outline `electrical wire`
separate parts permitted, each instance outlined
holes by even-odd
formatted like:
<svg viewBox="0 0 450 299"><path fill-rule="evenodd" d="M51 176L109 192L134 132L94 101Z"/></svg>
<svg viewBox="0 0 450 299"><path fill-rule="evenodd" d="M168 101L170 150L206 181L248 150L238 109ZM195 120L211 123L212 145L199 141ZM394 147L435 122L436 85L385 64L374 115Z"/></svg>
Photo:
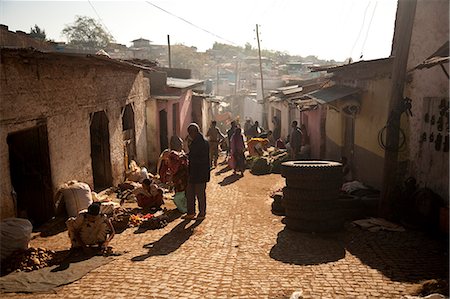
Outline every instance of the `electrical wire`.
<svg viewBox="0 0 450 299"><path fill-rule="evenodd" d="M377 7L378 1L376 1L375 4L370 21L368 27L365 37L363 42L361 51L361 55L360 57L364 56L363 55L364 48L369 34L373 18Z"/></svg>
<svg viewBox="0 0 450 299"><path fill-rule="evenodd" d="M349 56L351 57L352 54L357 43L359 39L361 34L364 27L365 22L368 8L369 8L371 2L369 2L366 8L364 13L363 22L361 26L360 30L357 37L355 41L355 43L354 43Z"/></svg>
<svg viewBox="0 0 450 299"><path fill-rule="evenodd" d="M192 26L209 34L227 42L235 46L237 46L237 44L218 35L208 30L196 25L189 21L170 12L148 1L144 1L148 4L180 20Z"/></svg>
<svg viewBox="0 0 450 299"><path fill-rule="evenodd" d="M96 15L97 15L98 18L108 32L113 38L114 40L114 38L108 27L106 25L103 20L100 16L97 11L93 5L90 0L88 0L88 2Z"/></svg>

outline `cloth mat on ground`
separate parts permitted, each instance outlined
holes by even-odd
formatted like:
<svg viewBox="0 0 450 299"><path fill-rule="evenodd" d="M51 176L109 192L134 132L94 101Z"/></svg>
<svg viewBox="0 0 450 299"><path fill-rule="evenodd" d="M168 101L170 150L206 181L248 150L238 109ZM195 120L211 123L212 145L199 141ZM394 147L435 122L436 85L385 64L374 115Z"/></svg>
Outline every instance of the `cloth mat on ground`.
<svg viewBox="0 0 450 299"><path fill-rule="evenodd" d="M93 270L114 260L114 257L110 256L106 257L102 256L95 256L91 257L71 257L69 258L59 265L45 268L29 272L14 272L0 278L0 293L23 293L46 292L50 291L57 287L71 283L81 278L88 273Z"/></svg>

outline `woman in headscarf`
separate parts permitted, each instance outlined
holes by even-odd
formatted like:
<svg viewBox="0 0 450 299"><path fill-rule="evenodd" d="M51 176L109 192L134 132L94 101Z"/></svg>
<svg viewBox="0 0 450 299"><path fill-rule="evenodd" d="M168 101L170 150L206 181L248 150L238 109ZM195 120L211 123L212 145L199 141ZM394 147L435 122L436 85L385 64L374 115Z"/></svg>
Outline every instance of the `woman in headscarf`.
<svg viewBox="0 0 450 299"><path fill-rule="evenodd" d="M234 171L233 173L236 174L237 172L241 172L241 176L245 175L244 174L245 168L245 157L244 153L245 149L245 145L243 137L241 128L237 127L231 139L231 154L233 161L232 165L231 165Z"/></svg>

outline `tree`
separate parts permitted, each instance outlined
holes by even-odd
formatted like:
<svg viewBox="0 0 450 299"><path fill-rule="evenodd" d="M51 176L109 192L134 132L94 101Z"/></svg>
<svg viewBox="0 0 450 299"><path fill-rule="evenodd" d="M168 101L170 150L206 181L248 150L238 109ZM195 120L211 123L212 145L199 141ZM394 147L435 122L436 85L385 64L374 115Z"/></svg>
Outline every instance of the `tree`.
<svg viewBox="0 0 450 299"><path fill-rule="evenodd" d="M30 28L30 36L36 39L44 41L46 40L46 35L45 30L42 30L39 26L35 24L33 29L33 27Z"/></svg>
<svg viewBox="0 0 450 299"><path fill-rule="evenodd" d="M110 42L114 41L113 36L104 29L97 21L92 18L84 16L77 16L75 22L70 25L66 25L66 27L62 30L62 34L66 36L70 45L84 48L97 49L103 48L107 46Z"/></svg>

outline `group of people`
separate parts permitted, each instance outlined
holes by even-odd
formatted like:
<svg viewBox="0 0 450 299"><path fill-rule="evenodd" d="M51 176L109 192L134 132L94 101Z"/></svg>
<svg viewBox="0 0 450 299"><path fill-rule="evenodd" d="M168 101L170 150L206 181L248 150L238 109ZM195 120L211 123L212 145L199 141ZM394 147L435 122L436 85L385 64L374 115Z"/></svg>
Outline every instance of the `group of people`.
<svg viewBox="0 0 450 299"><path fill-rule="evenodd" d="M270 131L264 132L257 122L250 126L246 123L246 127L243 132L237 122L233 121L229 130L224 135L217 126L217 122L213 120L205 138L197 124L191 123L188 127L187 147L188 153L183 152L183 140L176 136L171 139L170 150L164 151L158 164L158 172L162 183L171 183L176 192L185 192L187 205L187 212L182 218L188 220L203 220L206 216L206 185L209 181L211 168L217 166L219 154L219 146L226 141L228 145L228 162L235 174L244 175L245 168L245 158L246 144L244 140L244 134L246 135L247 143L253 154L260 154L261 149L251 145L250 141L258 139L265 140L263 147L269 144L269 137L279 137L278 127L275 126L276 134ZM99 203L93 203L88 209L77 216L69 219L67 223L70 239L74 248L78 247L85 248L95 245L105 249L114 236L115 232L110 220L100 213L100 207ZM144 208L159 208L163 203L163 192L151 179L143 179L142 187L133 191L136 196L138 205ZM296 159L306 148L309 142L305 127L299 129L297 121L292 121L291 130L286 146L292 159ZM198 215L196 211L196 202L198 202Z"/></svg>

